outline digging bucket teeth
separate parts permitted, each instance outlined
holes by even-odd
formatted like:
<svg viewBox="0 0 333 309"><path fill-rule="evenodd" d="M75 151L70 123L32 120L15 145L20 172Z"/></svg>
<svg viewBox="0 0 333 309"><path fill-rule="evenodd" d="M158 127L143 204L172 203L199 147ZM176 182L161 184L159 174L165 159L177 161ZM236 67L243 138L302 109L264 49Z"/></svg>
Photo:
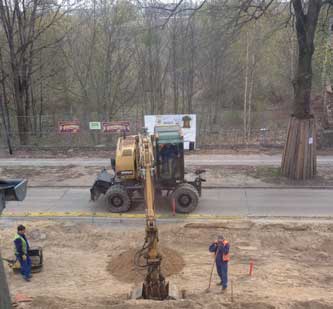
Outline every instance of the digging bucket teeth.
<svg viewBox="0 0 333 309"><path fill-rule="evenodd" d="M148 287L145 282L143 284L133 289L130 294L130 299L147 299L163 301L164 300L177 300L181 298L178 288L174 285L167 283L163 286L157 287Z"/></svg>

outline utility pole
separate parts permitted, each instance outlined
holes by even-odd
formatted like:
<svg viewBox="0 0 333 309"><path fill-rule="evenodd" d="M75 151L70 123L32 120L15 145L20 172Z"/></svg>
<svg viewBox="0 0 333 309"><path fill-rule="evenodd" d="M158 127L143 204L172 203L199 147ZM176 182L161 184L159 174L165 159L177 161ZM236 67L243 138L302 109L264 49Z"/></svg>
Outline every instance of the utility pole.
<svg viewBox="0 0 333 309"><path fill-rule="evenodd" d="M0 308L3 309L10 309L12 308L10 295L9 292L8 286L4 269L3 263L1 257L1 251L0 253ZM4 191L0 191L0 217L5 206L5 195Z"/></svg>

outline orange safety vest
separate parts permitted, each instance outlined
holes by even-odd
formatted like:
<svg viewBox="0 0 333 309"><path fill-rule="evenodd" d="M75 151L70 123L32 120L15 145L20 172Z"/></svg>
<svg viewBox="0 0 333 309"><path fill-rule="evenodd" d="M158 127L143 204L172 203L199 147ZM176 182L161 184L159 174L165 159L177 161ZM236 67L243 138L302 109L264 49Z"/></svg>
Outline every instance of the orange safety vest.
<svg viewBox="0 0 333 309"><path fill-rule="evenodd" d="M226 262L230 261L230 255L229 253L227 254L222 254L222 259L225 263ZM228 244L228 241L227 240L223 240L223 244L224 246Z"/></svg>

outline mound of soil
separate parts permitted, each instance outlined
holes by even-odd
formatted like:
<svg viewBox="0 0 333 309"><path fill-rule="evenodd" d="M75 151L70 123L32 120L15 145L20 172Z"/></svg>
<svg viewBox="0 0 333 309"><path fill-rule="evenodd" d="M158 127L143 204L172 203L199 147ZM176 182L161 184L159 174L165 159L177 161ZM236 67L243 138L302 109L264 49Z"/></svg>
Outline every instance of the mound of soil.
<svg viewBox="0 0 333 309"><path fill-rule="evenodd" d="M146 269L135 265L134 260L135 255L141 248L132 248L127 250L112 258L109 262L107 266L107 270L116 278L121 281L131 283L138 283L143 281L146 274ZM179 273L184 267L185 263L181 255L176 251L167 247L159 246L159 251L162 256L162 261L161 266L162 274L166 277ZM144 264L145 262L143 258L140 260L140 264Z"/></svg>
<svg viewBox="0 0 333 309"><path fill-rule="evenodd" d="M318 301L314 300L312 301L296 302L291 305L290 308L293 309L331 309L332 307L332 303L326 303L323 301Z"/></svg>

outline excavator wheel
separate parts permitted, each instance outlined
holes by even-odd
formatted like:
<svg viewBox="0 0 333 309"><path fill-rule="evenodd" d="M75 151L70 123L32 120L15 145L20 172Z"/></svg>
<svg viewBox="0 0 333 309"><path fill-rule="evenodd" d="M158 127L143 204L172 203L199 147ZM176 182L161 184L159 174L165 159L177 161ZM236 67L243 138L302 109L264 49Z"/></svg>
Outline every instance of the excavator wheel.
<svg viewBox="0 0 333 309"><path fill-rule="evenodd" d="M197 190L191 185L187 183L183 183L178 186L172 193L171 198L175 200L176 204L176 212L183 213L189 213L191 212L197 207L199 199L199 195Z"/></svg>
<svg viewBox="0 0 333 309"><path fill-rule="evenodd" d="M106 200L108 205L111 212L118 213L126 212L129 210L130 206L130 198L125 188L121 185L114 185L109 188L105 195Z"/></svg>

